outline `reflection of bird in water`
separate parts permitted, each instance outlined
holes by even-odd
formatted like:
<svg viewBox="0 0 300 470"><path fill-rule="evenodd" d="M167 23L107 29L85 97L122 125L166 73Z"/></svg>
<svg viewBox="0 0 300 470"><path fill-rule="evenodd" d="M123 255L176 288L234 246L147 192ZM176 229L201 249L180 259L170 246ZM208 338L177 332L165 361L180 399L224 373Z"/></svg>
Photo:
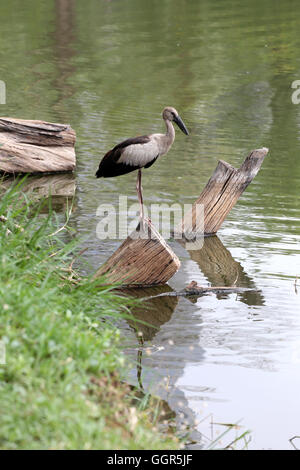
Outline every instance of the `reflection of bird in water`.
<svg viewBox="0 0 300 470"><path fill-rule="evenodd" d="M171 320L174 311L178 305L179 297L168 295L175 291L168 285L144 288L122 289L123 294L138 299L142 299L142 303L138 301L131 311L133 317L129 317L125 320L135 332L138 342L136 350L136 362L137 382L141 395L152 393L159 396L164 402L163 411L157 415L164 421L171 419L174 426L174 419L178 429L185 426L190 436L190 441L201 442L202 436L195 428L196 415L190 407L184 392L179 387L175 385L185 366L186 362L198 362L202 360L203 351L199 344L197 330L194 324L193 316L186 315L188 308L187 303L183 304L182 313L184 326L188 322L189 326L176 328L178 318L173 324ZM156 336L161 330L165 331L164 337ZM185 352L178 362L178 354Z"/></svg>
<svg viewBox="0 0 300 470"><path fill-rule="evenodd" d="M153 339L160 329L163 324L169 321L175 309L178 302L178 297L156 297L156 295L168 292L172 292L172 288L168 285L164 285L148 288L122 289L123 294L124 294L137 299L143 299L143 301L136 304L131 311L132 317L126 318L129 325L135 332L139 344L137 358L137 377L140 388L143 389L142 378L142 359L144 348L144 343ZM146 298L150 295L153 295L153 298Z"/></svg>
<svg viewBox="0 0 300 470"><path fill-rule="evenodd" d="M137 183L136 187L140 206L140 219L144 220L143 202L141 180L141 169L151 167L159 156L165 155L171 147L175 138L175 131L172 122L175 122L184 133L188 136L188 131L186 127L175 108L170 107L166 107L163 111L162 115L166 126L166 134L152 134L140 136L134 138L130 138L118 144L111 150L107 152L101 161L98 169L96 173L97 178L102 177L113 177L122 175L133 171L138 170Z"/></svg>

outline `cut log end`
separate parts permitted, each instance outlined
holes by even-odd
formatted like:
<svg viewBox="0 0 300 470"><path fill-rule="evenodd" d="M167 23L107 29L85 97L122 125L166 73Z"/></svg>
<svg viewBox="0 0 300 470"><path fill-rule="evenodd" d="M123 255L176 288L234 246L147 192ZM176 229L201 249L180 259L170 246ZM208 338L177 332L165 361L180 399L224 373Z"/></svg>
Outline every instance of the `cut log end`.
<svg viewBox="0 0 300 470"><path fill-rule="evenodd" d="M76 138L75 131L67 124L59 124L42 121L26 120L1 117L0 120L0 172L7 174L37 173L46 173L69 172L74 171L76 164L75 149L74 149Z"/></svg>
<svg viewBox="0 0 300 470"><path fill-rule="evenodd" d="M117 283L123 286L129 287L146 286L152 286L165 284L178 270L180 266L180 262L178 258L148 219L145 223L145 230L139 224L134 232L133 231L122 244L96 273L93 278L104 277L105 283L110 284Z"/></svg>

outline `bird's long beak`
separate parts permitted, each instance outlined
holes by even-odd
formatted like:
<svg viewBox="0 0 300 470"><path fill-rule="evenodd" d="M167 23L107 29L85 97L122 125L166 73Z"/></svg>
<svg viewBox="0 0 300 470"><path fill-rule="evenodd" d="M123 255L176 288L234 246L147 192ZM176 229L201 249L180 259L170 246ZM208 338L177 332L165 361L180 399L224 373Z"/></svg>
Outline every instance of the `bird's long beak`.
<svg viewBox="0 0 300 470"><path fill-rule="evenodd" d="M173 119L174 121L182 131L183 132L187 135L189 135L189 133L185 125L179 115Z"/></svg>

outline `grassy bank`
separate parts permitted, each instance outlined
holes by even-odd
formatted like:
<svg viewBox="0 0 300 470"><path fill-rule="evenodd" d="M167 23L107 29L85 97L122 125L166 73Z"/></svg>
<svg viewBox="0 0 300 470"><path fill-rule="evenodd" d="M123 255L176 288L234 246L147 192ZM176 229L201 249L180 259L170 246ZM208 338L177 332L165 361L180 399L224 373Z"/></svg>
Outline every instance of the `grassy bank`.
<svg viewBox="0 0 300 470"><path fill-rule="evenodd" d="M150 412L133 407L132 392L119 379L119 371L127 365L118 344L120 333L109 320L121 316L128 315L124 300L104 288L100 289L88 279L73 282L70 267L73 256L74 245L62 243L61 232L56 234L55 216L33 215L31 206L20 198L20 190L2 195L0 202L0 304L1 311L0 339L6 345L6 365L0 365L0 449L37 449L42 448L65 449L144 449L178 448L178 442L171 437L161 434L151 423Z"/></svg>

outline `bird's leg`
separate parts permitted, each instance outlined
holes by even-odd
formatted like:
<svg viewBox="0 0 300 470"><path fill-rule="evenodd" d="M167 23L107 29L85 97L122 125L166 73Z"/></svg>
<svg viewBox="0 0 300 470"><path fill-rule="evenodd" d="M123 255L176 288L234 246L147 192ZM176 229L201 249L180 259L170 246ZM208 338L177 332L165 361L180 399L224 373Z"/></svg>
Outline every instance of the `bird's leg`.
<svg viewBox="0 0 300 470"><path fill-rule="evenodd" d="M142 173L140 168L138 171L138 172L136 188L137 188L137 192L140 205L140 218L143 225L143 229L145 229L144 209L143 204L142 188L141 183L141 177Z"/></svg>

